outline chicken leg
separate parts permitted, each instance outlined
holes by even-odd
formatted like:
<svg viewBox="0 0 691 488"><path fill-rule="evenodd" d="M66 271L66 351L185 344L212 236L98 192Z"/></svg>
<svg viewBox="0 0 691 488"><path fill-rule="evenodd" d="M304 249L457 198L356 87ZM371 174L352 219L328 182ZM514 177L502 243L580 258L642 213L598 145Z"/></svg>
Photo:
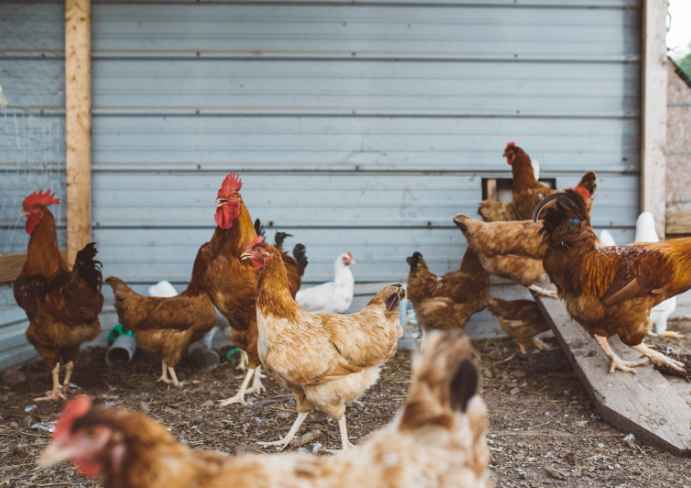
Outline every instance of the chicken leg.
<svg viewBox="0 0 691 488"><path fill-rule="evenodd" d="M174 386L179 388L183 386L183 383L178 380L175 370L173 367L168 367L168 371L171 379Z"/></svg>
<svg viewBox="0 0 691 488"><path fill-rule="evenodd" d="M342 417L338 421L340 436L341 436L342 448L344 451L350 449L355 446L349 441L347 429L346 417L345 412Z"/></svg>
<svg viewBox="0 0 691 488"><path fill-rule="evenodd" d="M165 360L162 360L162 370L161 377L156 381L161 382L163 382L167 384L168 384L172 381L168 378L168 368L166 363Z"/></svg>
<svg viewBox="0 0 691 488"><path fill-rule="evenodd" d="M247 389L246 394L261 393L266 390L261 381L263 377L261 373L261 368L259 365L254 371L252 383L249 389Z"/></svg>
<svg viewBox="0 0 691 488"><path fill-rule="evenodd" d="M59 379L60 363L56 363L56 364L52 370L52 390L46 394L46 396L34 398L34 401L38 402L41 401L53 401L63 399L65 399L61 386Z"/></svg>
<svg viewBox="0 0 691 488"><path fill-rule="evenodd" d="M636 372L634 368L649 364L647 359L640 361L626 361L619 357L610 347L607 337L596 335L594 337L600 346L611 361L609 372L612 373L618 370L635 374Z"/></svg>
<svg viewBox="0 0 691 488"><path fill-rule="evenodd" d="M63 384L63 388L67 390L69 389L70 383L74 368L74 363L73 361L69 361L65 366L65 376Z"/></svg>
<svg viewBox="0 0 691 488"><path fill-rule="evenodd" d="M259 368L248 368L244 378L238 391L235 395L219 402L219 406L224 407L234 403L246 404L245 398L245 394L249 392L248 387L250 381L255 374L259 374L258 372ZM260 385L261 383L259 379Z"/></svg>
<svg viewBox="0 0 691 488"><path fill-rule="evenodd" d="M651 348L642 342L641 344L632 347L643 356L647 358L656 366L660 368L669 368L680 373L685 374L686 370L683 363L668 357L665 355Z"/></svg>
<svg viewBox="0 0 691 488"><path fill-rule="evenodd" d="M236 365L236 369L243 371L247 370L249 365L249 358L247 353L243 350L241 350L240 353L240 357L237 367Z"/></svg>
<svg viewBox="0 0 691 488"><path fill-rule="evenodd" d="M281 439L277 441L267 442L258 442L258 444L264 447L277 446L278 450L282 450L289 445L299 430L302 424L307 417L309 412L300 412L297 417L290 429L288 433Z"/></svg>

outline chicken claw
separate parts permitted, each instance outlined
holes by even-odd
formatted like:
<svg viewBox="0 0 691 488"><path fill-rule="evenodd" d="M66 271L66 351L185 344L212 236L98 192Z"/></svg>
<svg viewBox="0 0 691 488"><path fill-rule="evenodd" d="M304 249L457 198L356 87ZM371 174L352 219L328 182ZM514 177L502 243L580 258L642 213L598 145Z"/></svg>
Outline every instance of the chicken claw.
<svg viewBox="0 0 691 488"><path fill-rule="evenodd" d="M66 398L62 390L62 386L59 380L60 364L61 363L57 363L52 370L52 390L46 394L46 396L34 398L33 401L39 402L44 401L50 401L65 400Z"/></svg>
<svg viewBox="0 0 691 488"><path fill-rule="evenodd" d="M168 377L168 369L165 361L162 361L162 370L161 377L157 378L157 382L163 382L167 384L171 384L171 380Z"/></svg>
<svg viewBox="0 0 691 488"><path fill-rule="evenodd" d="M638 367L643 366L648 364L648 360L646 359L639 361L626 361L616 356L611 359L609 373L613 373L618 370L631 373L636 374L635 368Z"/></svg>
<svg viewBox="0 0 691 488"><path fill-rule="evenodd" d="M653 364L659 368L668 368L682 374L686 373L685 365L681 362L673 359L651 348L645 344L641 343L633 348L650 360Z"/></svg>
<svg viewBox="0 0 691 488"><path fill-rule="evenodd" d="M278 450L281 451L290 444L300 428L305 419L307 418L308 414L307 412L300 412L297 417L290 429L288 433L281 439L276 441L266 442L258 442L259 445L263 447L270 447L274 446L278 447Z"/></svg>

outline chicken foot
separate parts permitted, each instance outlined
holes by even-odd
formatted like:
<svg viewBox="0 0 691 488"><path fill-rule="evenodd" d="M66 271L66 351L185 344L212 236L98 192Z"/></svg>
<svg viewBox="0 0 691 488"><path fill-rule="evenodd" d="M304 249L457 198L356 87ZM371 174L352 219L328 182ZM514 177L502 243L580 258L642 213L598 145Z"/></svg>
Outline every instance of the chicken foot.
<svg viewBox="0 0 691 488"><path fill-rule="evenodd" d="M651 348L642 342L641 344L632 347L643 356L647 358L656 366L660 368L669 368L685 375L686 371L683 363L673 359Z"/></svg>
<svg viewBox="0 0 691 488"><path fill-rule="evenodd" d="M168 368L166 363L165 360L162 360L162 370L161 377L159 377L157 381L159 382L163 382L167 384L171 383L171 381L168 376Z"/></svg>
<svg viewBox="0 0 691 488"><path fill-rule="evenodd" d="M38 402L43 401L53 401L62 399L66 399L62 391L62 386L59 380L60 364L61 363L57 363L52 370L52 390L46 394L46 396L34 398L34 401Z"/></svg>
<svg viewBox="0 0 691 488"><path fill-rule="evenodd" d="M291 443L293 439L299 430L302 424L307 417L309 412L300 412L297 417L286 436L279 440L270 442L258 442L258 444L264 447L277 446L278 450L282 450Z"/></svg>
<svg viewBox="0 0 691 488"><path fill-rule="evenodd" d="M612 373L618 370L635 374L636 372L634 368L649 364L647 359L640 361L626 361L619 357L610 347L607 337L596 335L594 337L600 346L611 361L609 372Z"/></svg>
<svg viewBox="0 0 691 488"><path fill-rule="evenodd" d="M178 380L174 367L168 367L169 376L170 376L172 383L174 386L179 388L183 386L183 383Z"/></svg>
<svg viewBox="0 0 691 488"><path fill-rule="evenodd" d="M235 395L219 402L219 406L224 407L234 403L246 404L245 398L245 394L249 393L251 389L256 388L254 383L249 391L248 386L254 375L260 375L259 371L259 367L255 368L248 368L244 378L238 391ZM263 385L261 385L261 377L258 382L263 389Z"/></svg>
<svg viewBox="0 0 691 488"><path fill-rule="evenodd" d="M247 389L246 394L262 393L265 389L265 388L261 381L263 377L261 373L261 368L259 365L254 371L252 383L249 389Z"/></svg>

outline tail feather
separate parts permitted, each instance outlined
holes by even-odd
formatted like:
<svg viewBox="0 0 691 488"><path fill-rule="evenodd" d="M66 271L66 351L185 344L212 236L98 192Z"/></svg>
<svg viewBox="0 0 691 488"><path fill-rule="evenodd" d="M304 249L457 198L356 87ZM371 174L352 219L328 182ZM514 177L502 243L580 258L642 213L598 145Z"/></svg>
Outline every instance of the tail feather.
<svg viewBox="0 0 691 488"><path fill-rule="evenodd" d="M578 186L587 189L591 197L594 195L597 187L597 178L595 172L589 171L584 174L579 183Z"/></svg>
<svg viewBox="0 0 691 488"><path fill-rule="evenodd" d="M427 427L438 427L450 429L456 425L458 413L468 417L473 437L477 440L486 433L488 424L486 408L479 395L479 375L475 360L475 353L468 338L459 331L450 331L445 333L431 333L426 340L423 354L417 357L414 363L412 378L406 403L401 418L399 429L403 431L415 430Z"/></svg>
<svg viewBox="0 0 691 488"><path fill-rule="evenodd" d="M259 218L256 218L254 224L255 233L259 236L265 236L265 229Z"/></svg>
<svg viewBox="0 0 691 488"><path fill-rule="evenodd" d="M305 244L299 243L294 246L293 251L293 256L298 264L299 272L300 276L302 276L309 262L306 253L306 249Z"/></svg>
<svg viewBox="0 0 691 488"><path fill-rule="evenodd" d="M281 250L283 250L283 244L286 238L291 237L293 235L285 232L278 231L280 232L276 232L275 237L275 247Z"/></svg>
<svg viewBox="0 0 691 488"><path fill-rule="evenodd" d="M88 283L91 288L100 292L102 286L103 280L101 269L102 269L102 263L95 259L97 252L96 244L92 241L77 253L73 269L75 273Z"/></svg>

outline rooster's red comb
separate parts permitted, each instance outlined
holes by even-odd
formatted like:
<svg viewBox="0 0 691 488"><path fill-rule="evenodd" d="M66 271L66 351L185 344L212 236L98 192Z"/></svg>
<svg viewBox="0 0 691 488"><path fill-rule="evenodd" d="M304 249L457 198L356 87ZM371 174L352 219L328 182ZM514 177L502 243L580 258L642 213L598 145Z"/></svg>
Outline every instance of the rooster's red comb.
<svg viewBox="0 0 691 488"><path fill-rule="evenodd" d="M90 397L82 394L77 396L66 404L55 426L53 433L53 437L55 440L59 440L69 435L74 421L88 413L91 408L92 402Z"/></svg>
<svg viewBox="0 0 691 488"><path fill-rule="evenodd" d="M239 192L242 186L242 182L238 174L234 172L231 172L225 177L219 190L220 195L230 194L234 193Z"/></svg>
<svg viewBox="0 0 691 488"><path fill-rule="evenodd" d="M574 188L574 191L580 195L584 200L584 201L588 202L592 196L590 191L585 186L579 185Z"/></svg>
<svg viewBox="0 0 691 488"><path fill-rule="evenodd" d="M40 191L34 192L28 195L24 200L22 205L25 210L33 206L39 205L46 206L60 203L59 199L55 197L55 194L51 191L48 190L44 191Z"/></svg>

